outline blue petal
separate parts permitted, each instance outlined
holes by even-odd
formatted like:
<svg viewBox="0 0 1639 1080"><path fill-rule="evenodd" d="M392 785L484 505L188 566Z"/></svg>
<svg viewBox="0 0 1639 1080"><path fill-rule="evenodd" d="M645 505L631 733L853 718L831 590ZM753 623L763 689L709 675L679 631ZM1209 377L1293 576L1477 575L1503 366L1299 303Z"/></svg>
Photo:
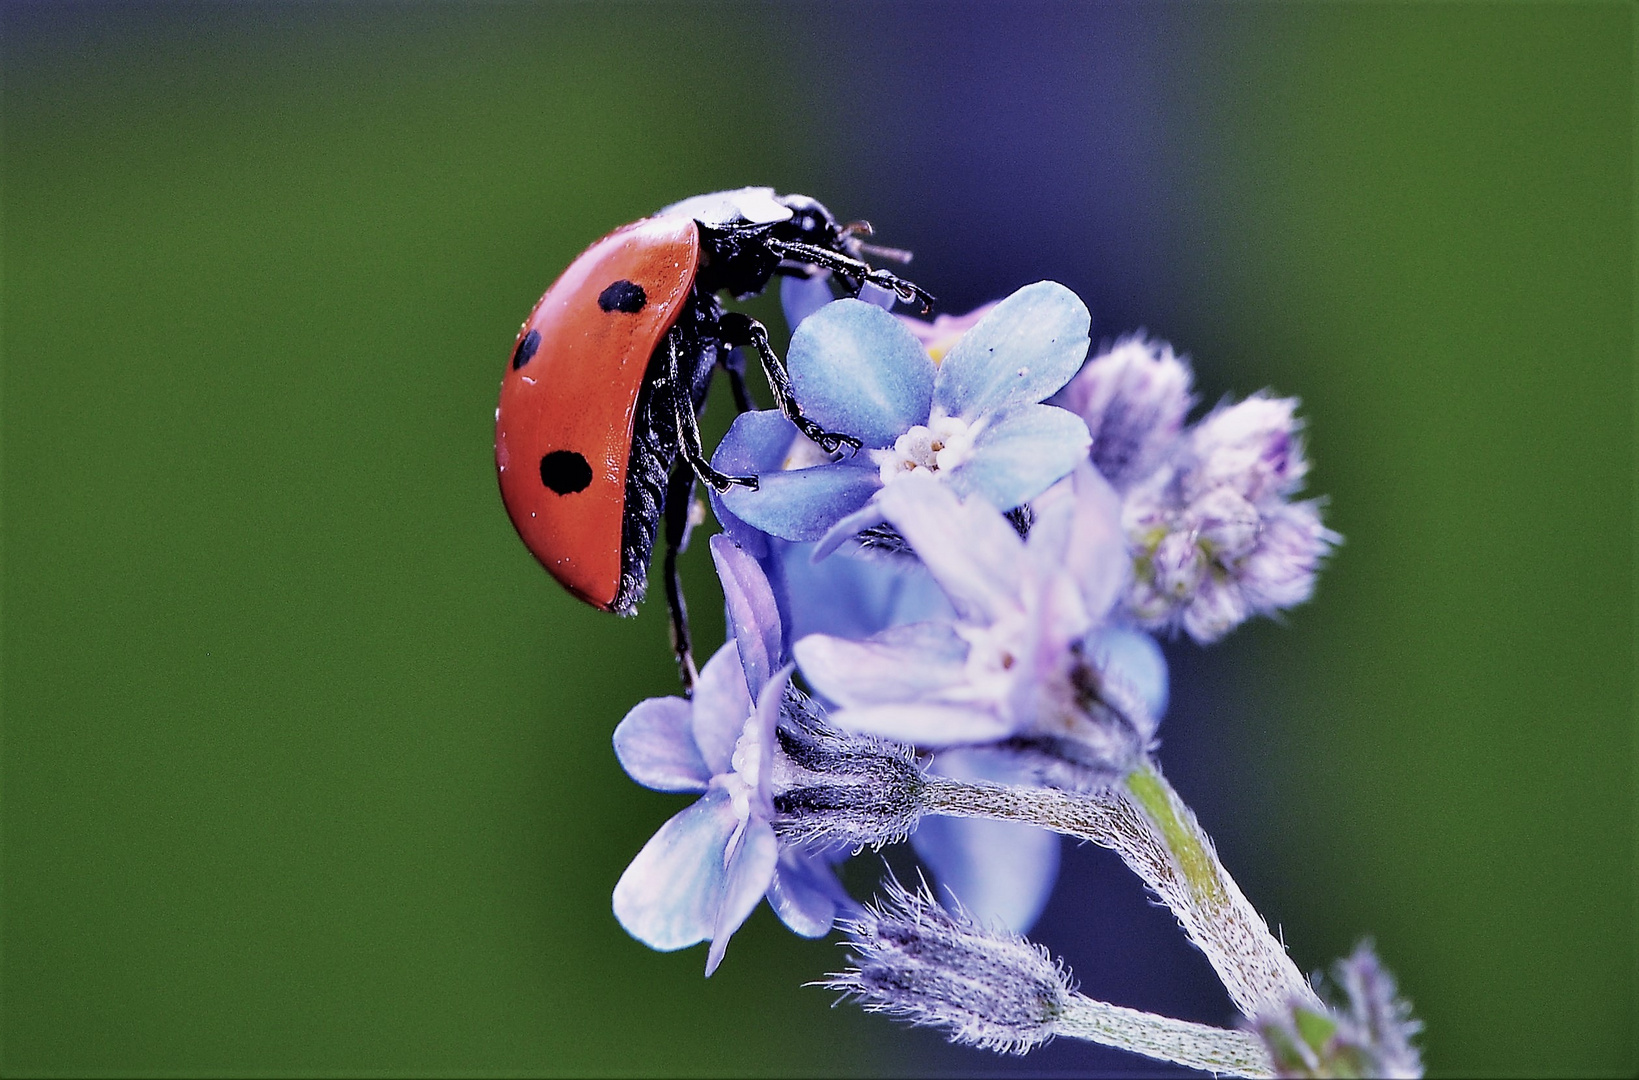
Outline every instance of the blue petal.
<svg viewBox="0 0 1639 1080"><path fill-rule="evenodd" d="M798 401L809 418L829 430L858 437L869 447L886 447L911 426L927 421L933 390L935 364L906 327L882 309L859 300L843 299L828 305L805 320L791 338L787 364Z"/></svg>
<svg viewBox="0 0 1639 1080"><path fill-rule="evenodd" d="M1003 412L984 427L975 441L971 458L952 472L950 483L959 495L979 494L999 510L1009 510L1042 493L1086 458L1091 441L1084 420L1066 410L1047 405L1029 404Z"/></svg>
<svg viewBox="0 0 1639 1080"><path fill-rule="evenodd" d="M863 283L857 297L861 301L881 308L886 311L891 311L898 299L897 294L891 290L867 281Z"/></svg>
<svg viewBox="0 0 1639 1080"><path fill-rule="evenodd" d="M1169 681L1166 661L1156 641L1148 634L1133 629L1109 627L1096 632L1088 641L1089 654L1106 676L1122 681L1144 701L1151 717L1158 720L1164 715L1168 702Z"/></svg>
<svg viewBox="0 0 1639 1080"><path fill-rule="evenodd" d="M785 690L795 669L795 665L788 665L774 674L761 690L754 713L747 722L744 728L755 731L759 758L756 768L757 792L761 809L771 818L774 813L772 789L773 755L776 742L776 729L782 708Z"/></svg>
<svg viewBox="0 0 1639 1080"><path fill-rule="evenodd" d="M847 707L918 701L934 696L964 680L967 645L945 624L926 623L915 626L922 634L908 633L910 626L868 641L853 641L821 635L805 637L793 649L805 677L817 692L836 704Z"/></svg>
<svg viewBox="0 0 1639 1080"><path fill-rule="evenodd" d="M1063 563L1080 585L1090 613L1096 620L1108 612L1125 589L1131 573L1131 561L1121 520L1122 506L1120 497L1106 479L1087 461L1082 461L1071 477L1076 509Z"/></svg>
<svg viewBox="0 0 1639 1080"><path fill-rule="evenodd" d="M771 563L781 580L782 607L788 642L818 633L859 640L898 623L951 617L951 608L927 571L915 560L837 557L814 563L811 545L796 545L774 540Z"/></svg>
<svg viewBox="0 0 1639 1080"><path fill-rule="evenodd" d="M1023 570L1024 544L1002 514L982 498L961 502L945 483L925 475L911 474L886 487L878 501L889 519L910 544L963 618L987 623L1019 607L1017 596Z"/></svg>
<svg viewBox="0 0 1639 1080"><path fill-rule="evenodd" d="M844 898L832 872L821 857L794 850L782 851L768 893L768 898L777 915L789 929L801 936L811 938L823 937L831 928Z"/></svg>
<svg viewBox="0 0 1639 1080"><path fill-rule="evenodd" d="M809 277L788 276L781 280L780 294L782 309L788 328L793 331L810 315L835 299L830 284L831 276L829 271L820 271Z"/></svg>
<svg viewBox="0 0 1639 1080"><path fill-rule="evenodd" d="M703 760L713 776L730 772L733 749L753 708L735 642L731 639L715 653L700 672L693 701L693 735Z"/></svg>
<svg viewBox="0 0 1639 1080"><path fill-rule="evenodd" d="M809 468L760 474L760 487L755 490L739 487L732 488L721 498L729 512L750 526L786 540L799 541L818 540L834 522L862 506L881 486L875 466L844 461Z"/></svg>
<svg viewBox="0 0 1639 1080"><path fill-rule="evenodd" d="M779 411L767 410L744 413L737 417L713 454L712 467L730 475L760 475L780 470L798 431ZM721 496L713 490L709 494L713 512L725 531L743 548L757 558L766 555L766 542L762 532L740 520L725 504Z"/></svg>
<svg viewBox="0 0 1639 1080"><path fill-rule="evenodd" d="M769 584L758 562L724 536L713 536L708 544L724 591L729 632L736 642L748 690L753 694L760 693L780 660L781 648L781 619Z"/></svg>
<svg viewBox="0 0 1639 1080"><path fill-rule="evenodd" d="M709 951L705 973L709 977L720 964L730 938L767 892L773 879L778 853L778 843L771 824L754 816L747 824L745 835L728 867L721 898L711 932L712 945Z"/></svg>
<svg viewBox="0 0 1639 1080"><path fill-rule="evenodd" d="M826 561L831 554L862 531L885 522L880 506L874 502L867 502L864 506L834 523L814 546L811 557L816 562Z"/></svg>
<svg viewBox="0 0 1639 1080"><path fill-rule="evenodd" d="M692 731L692 709L689 702L675 696L644 700L632 709L614 731L613 744L619 762L632 779L649 788L661 791L706 791L712 773L701 756Z"/></svg>
<svg viewBox="0 0 1639 1080"><path fill-rule="evenodd" d="M723 853L727 842L738 823L728 794L715 790L666 822L632 861L615 887L612 907L617 920L635 939L657 950L670 951L688 946L711 937L718 918L725 882Z"/></svg>
<svg viewBox="0 0 1639 1080"><path fill-rule="evenodd" d="M1010 822L925 816L911 839L913 847L935 878L981 925L999 926L1019 935L1027 932L1038 919L1049 898L1059 870L1060 842L1057 835L1033 826Z"/></svg>
<svg viewBox="0 0 1639 1080"><path fill-rule="evenodd" d="M1017 733L1009 723L992 713L976 707L948 704L893 703L840 709L830 715L834 724L847 730L877 735L889 739L925 747L941 747L994 742Z"/></svg>
<svg viewBox="0 0 1639 1080"><path fill-rule="evenodd" d="M1060 865L1061 843L1055 833L1019 823L925 816L912 838L912 845L936 877L981 924L999 925L1015 933L1024 934L1035 923L1050 896ZM981 750L952 750L939 754L932 763L932 772L958 779L1011 783L1031 783L1033 778L1001 756Z"/></svg>
<svg viewBox="0 0 1639 1080"><path fill-rule="evenodd" d="M798 431L778 410L760 410L738 415L713 454L712 465L721 471L733 474L757 474L780 470Z"/></svg>
<svg viewBox="0 0 1639 1080"><path fill-rule="evenodd" d="M1055 282L1043 281L1024 287L1002 301L952 346L940 365L933 401L952 415L970 419L1008 407L1043 401L1063 386L1079 369L1089 348L1090 315L1081 300L1067 288Z"/></svg>

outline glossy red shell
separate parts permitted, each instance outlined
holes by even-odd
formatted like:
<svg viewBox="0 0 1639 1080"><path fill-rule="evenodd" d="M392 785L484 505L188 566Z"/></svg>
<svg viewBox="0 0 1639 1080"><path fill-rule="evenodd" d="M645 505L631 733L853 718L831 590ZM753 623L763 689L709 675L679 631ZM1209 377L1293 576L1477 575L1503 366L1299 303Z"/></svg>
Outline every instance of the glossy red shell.
<svg viewBox="0 0 1639 1080"><path fill-rule="evenodd" d="M638 397L653 352L683 310L698 268L700 248L696 224L687 216L644 219L609 234L576 259L540 299L519 332L512 355L532 330L540 335L533 357L515 369L510 362L501 387L495 438L496 462L503 501L517 531L536 558L574 595L608 611L619 593L626 480ZM585 488L561 494L549 487L542 476L542 459L555 452L580 455L591 470ZM598 297L621 280L642 287L645 299L639 311L603 310Z"/></svg>

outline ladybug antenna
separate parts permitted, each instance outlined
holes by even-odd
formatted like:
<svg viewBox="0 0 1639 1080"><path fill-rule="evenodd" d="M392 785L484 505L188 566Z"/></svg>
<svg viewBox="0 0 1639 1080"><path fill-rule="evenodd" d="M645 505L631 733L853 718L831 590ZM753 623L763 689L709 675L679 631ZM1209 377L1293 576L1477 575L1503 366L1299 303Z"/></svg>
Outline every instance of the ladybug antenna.
<svg viewBox="0 0 1639 1080"><path fill-rule="evenodd" d="M853 249L863 256L869 256L903 265L908 264L912 261L913 253L906 249L891 247L855 241Z"/></svg>
<svg viewBox="0 0 1639 1080"><path fill-rule="evenodd" d="M839 230L838 234L847 253L857 258L872 257L904 265L912 261L913 253L905 249L891 247L864 242L858 238L873 235L875 230L869 221L857 220L845 224Z"/></svg>

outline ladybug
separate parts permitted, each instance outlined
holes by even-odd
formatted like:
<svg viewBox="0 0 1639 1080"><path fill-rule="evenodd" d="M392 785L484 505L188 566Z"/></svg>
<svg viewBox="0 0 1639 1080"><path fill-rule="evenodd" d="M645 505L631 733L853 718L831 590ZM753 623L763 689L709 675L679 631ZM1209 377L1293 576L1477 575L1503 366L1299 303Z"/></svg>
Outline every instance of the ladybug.
<svg viewBox="0 0 1639 1080"><path fill-rule="evenodd" d="M903 259L908 255L862 243L868 224L839 225L824 205L804 195L777 195L772 188L751 187L692 197L609 233L573 261L539 300L518 332L502 383L496 418L495 451L500 490L509 516L528 549L571 594L602 610L631 616L646 592L648 567L659 522L665 518L665 577L673 643L686 692L695 677L676 559L685 541L696 477L721 492L735 485L756 488L756 476L728 476L710 467L697 423L715 367L728 371L739 409L751 408L740 359L730 350L748 346L756 351L783 414L829 453L861 442L847 434L825 431L801 413L782 362L761 323L720 306L719 291L742 299L762 292L776 274L804 275L830 270L856 293L867 281L929 309L932 299L923 289L862 261L865 253Z"/></svg>

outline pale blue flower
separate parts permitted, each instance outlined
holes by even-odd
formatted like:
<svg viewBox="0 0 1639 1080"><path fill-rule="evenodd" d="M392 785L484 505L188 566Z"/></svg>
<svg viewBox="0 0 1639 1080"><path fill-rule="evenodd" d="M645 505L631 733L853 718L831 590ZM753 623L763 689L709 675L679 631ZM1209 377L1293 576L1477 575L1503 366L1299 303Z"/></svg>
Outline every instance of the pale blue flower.
<svg viewBox="0 0 1639 1080"><path fill-rule="evenodd" d="M1056 883L1060 862L1060 841L1058 835L1029 825L975 818L926 816L911 837L912 846L941 887L949 891L977 922L1022 934L1028 932L1044 910ZM1164 658L1151 635L1123 627L1105 626L1086 639L1084 651L1105 680L1124 685L1143 702L1146 713L1158 722L1167 708L1168 676ZM1033 762L1015 753L980 747L956 747L934 755L928 772L961 780L977 780L1008 784L1029 784L1039 779Z"/></svg>
<svg viewBox="0 0 1639 1080"><path fill-rule="evenodd" d="M631 778L654 790L703 793L701 799L669 820L638 854L617 883L613 898L614 914L629 934L653 948L668 951L711 940L706 969L709 976L721 961L730 937L766 894L784 923L797 933L813 937L827 933L845 897L828 869L801 848L781 845L774 832L773 776L778 752L776 729L792 668L781 666L781 629L773 597L755 561L723 537L713 537L711 548L724 587L732 638L705 664L691 700L674 697L648 699L633 709L616 729L613 747Z"/></svg>
<svg viewBox="0 0 1639 1080"><path fill-rule="evenodd" d="M978 494L1000 510L1014 508L1042 493L1085 456L1090 441L1083 421L1064 410L1041 404L1074 374L1087 353L1089 318L1085 306L1064 286L1044 281L1019 290L988 313L936 363L901 321L862 300L839 300L804 318L792 338L787 361L796 395L807 415L822 427L860 438L863 448L833 460L787 446L780 471L760 472L758 488L733 488L716 501L738 522L787 541L823 541L821 552L882 520L874 496L908 476L932 474L963 496ZM773 423L753 412L739 417L713 457L715 467L767 454Z"/></svg>
<svg viewBox="0 0 1639 1080"><path fill-rule="evenodd" d="M738 519L715 491L710 493L713 511L723 528L740 548L758 558L778 602L787 644L809 634L820 633L861 639L895 624L947 617L951 612L948 602L924 567L909 559L812 559L816 544L785 541L768 535ZM719 468L732 469L736 475L777 473L786 467L794 448L812 447L786 418L773 411L744 414L738 441L718 453Z"/></svg>
<svg viewBox="0 0 1639 1080"><path fill-rule="evenodd" d="M1015 742L1067 768L1051 780L1073 786L1104 781L1133 767L1151 745L1155 723L1141 692L1095 664L1093 639L1125 585L1128 562L1116 494L1086 462L1073 477L1036 501L1029 540L1022 540L1003 516L981 499L958 500L948 487L929 478L913 478L889 488L880 498L884 516L903 535L952 602L958 621L920 623L892 628L860 643L817 634L797 641L794 652L804 675L816 691L837 705L830 719L844 727L931 748Z"/></svg>

